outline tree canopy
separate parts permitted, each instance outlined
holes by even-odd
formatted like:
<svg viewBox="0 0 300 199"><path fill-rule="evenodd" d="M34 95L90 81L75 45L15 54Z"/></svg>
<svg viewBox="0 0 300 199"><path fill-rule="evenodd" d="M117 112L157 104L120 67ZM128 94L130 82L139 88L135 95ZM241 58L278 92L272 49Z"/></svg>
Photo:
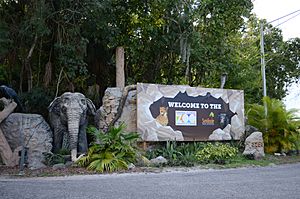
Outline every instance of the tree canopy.
<svg viewBox="0 0 300 199"><path fill-rule="evenodd" d="M229 1L217 0L109 0L3 0L0 3L0 83L10 85L21 93L37 93L41 98L47 96L51 98L66 91L79 91L87 94L88 86L98 84L100 88L100 98L107 87L115 86L115 48L122 45L125 49L125 62L126 84L133 84L139 82L170 84L188 84L192 86L215 87L220 87L220 76L225 73L228 77L224 88L241 89L245 90L245 102L258 102L262 97L262 87L260 71L259 28L259 19L250 13L253 6L251 0L233 0ZM268 95L273 98L282 99L286 94L286 86L299 78L299 55L300 39L296 38L285 42L279 29L266 25L269 31L265 33L265 48L267 64L266 71L267 77ZM100 103L99 96L96 100Z"/></svg>

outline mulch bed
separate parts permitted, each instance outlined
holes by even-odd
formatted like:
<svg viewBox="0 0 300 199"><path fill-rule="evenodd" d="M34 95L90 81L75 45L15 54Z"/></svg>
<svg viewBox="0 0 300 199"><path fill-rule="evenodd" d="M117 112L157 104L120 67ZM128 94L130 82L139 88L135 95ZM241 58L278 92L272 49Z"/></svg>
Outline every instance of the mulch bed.
<svg viewBox="0 0 300 199"><path fill-rule="evenodd" d="M84 168L73 166L71 166L64 168L55 169L51 167L48 167L39 169L31 170L28 168L24 168L24 172L21 176L19 167L9 167L4 165L0 165L0 177L7 177L11 178L11 177L15 178L22 177L41 177L60 176L81 175L103 174L108 174L107 172L103 173L96 172L94 171L88 170ZM143 167L135 167L135 168L128 170L124 170L116 172L119 173L126 173L143 172L147 171L148 172L156 172L149 168Z"/></svg>
<svg viewBox="0 0 300 199"><path fill-rule="evenodd" d="M48 167L39 169L31 170L29 168L25 168L22 176L20 173L20 171L19 167L14 167L0 166L0 176L20 177L31 177L56 176L75 175L90 174L94 174L97 172L91 171L90 171L84 168L74 167L63 168L57 169L53 169L52 167Z"/></svg>

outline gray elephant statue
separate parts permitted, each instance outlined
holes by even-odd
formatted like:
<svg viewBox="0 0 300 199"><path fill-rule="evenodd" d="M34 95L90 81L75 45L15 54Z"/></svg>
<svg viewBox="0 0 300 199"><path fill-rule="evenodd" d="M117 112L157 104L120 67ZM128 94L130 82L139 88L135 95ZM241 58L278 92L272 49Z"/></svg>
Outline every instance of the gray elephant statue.
<svg viewBox="0 0 300 199"><path fill-rule="evenodd" d="M82 155L86 153L88 149L87 138L86 133L86 129L88 122L87 114L95 115L96 108L91 100L87 98L82 94L77 92L73 93L69 92L66 92L59 97L55 98L48 107L49 113L50 124L54 132L53 141L53 151L56 152L63 148L66 149L71 150L71 160L74 162L78 160L81 156L77 158L77 153Z"/></svg>

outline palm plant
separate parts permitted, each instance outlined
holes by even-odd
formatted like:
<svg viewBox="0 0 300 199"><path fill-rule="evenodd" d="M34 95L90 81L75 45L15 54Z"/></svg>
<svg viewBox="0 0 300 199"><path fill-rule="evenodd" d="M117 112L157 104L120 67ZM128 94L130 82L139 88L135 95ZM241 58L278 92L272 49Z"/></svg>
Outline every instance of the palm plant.
<svg viewBox="0 0 300 199"><path fill-rule="evenodd" d="M278 152L288 151L295 147L295 144L299 138L299 133L300 123L299 119L296 115L297 109L292 109L287 111L283 103L276 99L271 99L266 96L263 100L267 107L267 115L265 115L265 110L263 105L255 104L250 105L247 115L249 124L258 128L263 134L265 149L267 153L271 153Z"/></svg>
<svg viewBox="0 0 300 199"><path fill-rule="evenodd" d="M129 163L135 163L137 155L137 151L136 142L139 137L137 133L125 133L123 130L125 125L121 125L118 127L112 127L105 133L101 132L94 127L87 128L89 132L94 135L96 140L89 149L87 156L81 158L77 163L81 166L87 167L89 169L97 171L102 172L106 171L111 172L123 169L127 169Z"/></svg>

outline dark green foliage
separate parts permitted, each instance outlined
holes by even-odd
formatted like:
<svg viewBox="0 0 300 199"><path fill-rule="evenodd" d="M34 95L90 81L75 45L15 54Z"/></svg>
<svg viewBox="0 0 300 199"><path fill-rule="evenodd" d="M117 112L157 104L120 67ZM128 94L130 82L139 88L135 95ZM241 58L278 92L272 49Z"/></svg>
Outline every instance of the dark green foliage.
<svg viewBox="0 0 300 199"><path fill-rule="evenodd" d="M238 148L230 146L229 144L215 143L216 144L208 143L203 149L197 152L196 156L199 162L204 163L208 163L225 164L227 160L228 161L236 156L238 152Z"/></svg>
<svg viewBox="0 0 300 199"><path fill-rule="evenodd" d="M100 0L30 0L26 1L0 1L0 82L11 85L19 93L30 92L37 87L42 87L46 90L59 95L66 91L78 91L87 95L88 87L98 84L99 88L98 95L91 96L98 104L106 88L115 86L115 48L122 45L125 49L125 71L127 84L134 84L138 82L146 82L168 84L188 84L192 86L220 87L220 74L227 73L229 77L224 87L245 90L245 101L251 103L257 102L262 97L260 73L258 18L249 15L253 6L251 0L233 0L229 1L207 0L194 0L190 1L174 0L131 1L117 0L106 1ZM279 29L268 26L270 30L265 39L267 67L268 89L270 96L280 99L286 95L285 87L299 77L299 48L300 40L296 39L284 42Z"/></svg>
<svg viewBox="0 0 300 199"><path fill-rule="evenodd" d="M139 137L137 133L127 133L123 131L124 127L123 125L120 126L115 128L115 127L110 128L106 133L100 131L93 127L88 128L88 131L94 135L97 141L92 144L88 151L87 156L81 158L77 163L81 166L86 167L89 169L94 170L100 172L105 172L103 171L111 172L124 169L127 169L129 163L135 163L136 161L138 151L136 146L136 142Z"/></svg>
<svg viewBox="0 0 300 199"><path fill-rule="evenodd" d="M64 155L70 155L71 153L72 152L68 149L65 149L63 148L59 150L57 154Z"/></svg>
<svg viewBox="0 0 300 199"><path fill-rule="evenodd" d="M0 64L0 82L5 82L5 81L8 77L7 73L7 69L6 65L1 65L1 62Z"/></svg>
<svg viewBox="0 0 300 199"><path fill-rule="evenodd" d="M265 110L264 105L254 104L250 105L247 114L249 124L259 129L263 134L265 150L267 153L282 152L287 152L292 149L299 148L299 141L300 133L299 131L300 127L300 123L299 118L294 114L298 111L294 109L287 111L284 104L280 101L276 99L271 99L268 97L264 97L263 101L267 106L267 114L265 117Z"/></svg>
<svg viewBox="0 0 300 199"><path fill-rule="evenodd" d="M211 163L224 164L229 161L237 155L238 151L237 147L230 146L230 144L226 144L216 143L217 144L198 142L186 143L182 143L174 141L167 141L165 146L162 146L156 149L147 152L147 158L150 159L160 156L165 157L168 161L167 165L172 166L193 166L199 163L205 163L203 164Z"/></svg>
<svg viewBox="0 0 300 199"><path fill-rule="evenodd" d="M54 98L54 94L50 92L49 91L39 87L36 87L38 88L34 88L31 92L24 93L20 95L21 101L26 112L33 113L38 113L43 115L45 119L46 118L47 118L48 113L48 109L47 108L50 104L51 102Z"/></svg>
<svg viewBox="0 0 300 199"><path fill-rule="evenodd" d="M148 159L157 158L155 157L161 156L165 157L168 161L168 165L171 166L194 166L197 161L196 156L195 157L196 152L203 148L206 144L199 142L186 143L182 143L174 141L167 141L165 146L162 146L158 148L153 150L147 151L146 155Z"/></svg>
<svg viewBox="0 0 300 199"><path fill-rule="evenodd" d="M58 153L43 153L43 154L45 158L44 163L48 166L53 166L54 164L65 163L66 163L66 157L69 156L70 158L70 150L64 149L60 149Z"/></svg>
<svg viewBox="0 0 300 199"><path fill-rule="evenodd" d="M65 159L64 155L60 154L48 153L43 153L43 154L45 158L46 159L44 161L45 165L49 166L53 166L53 165L61 163L65 163Z"/></svg>

